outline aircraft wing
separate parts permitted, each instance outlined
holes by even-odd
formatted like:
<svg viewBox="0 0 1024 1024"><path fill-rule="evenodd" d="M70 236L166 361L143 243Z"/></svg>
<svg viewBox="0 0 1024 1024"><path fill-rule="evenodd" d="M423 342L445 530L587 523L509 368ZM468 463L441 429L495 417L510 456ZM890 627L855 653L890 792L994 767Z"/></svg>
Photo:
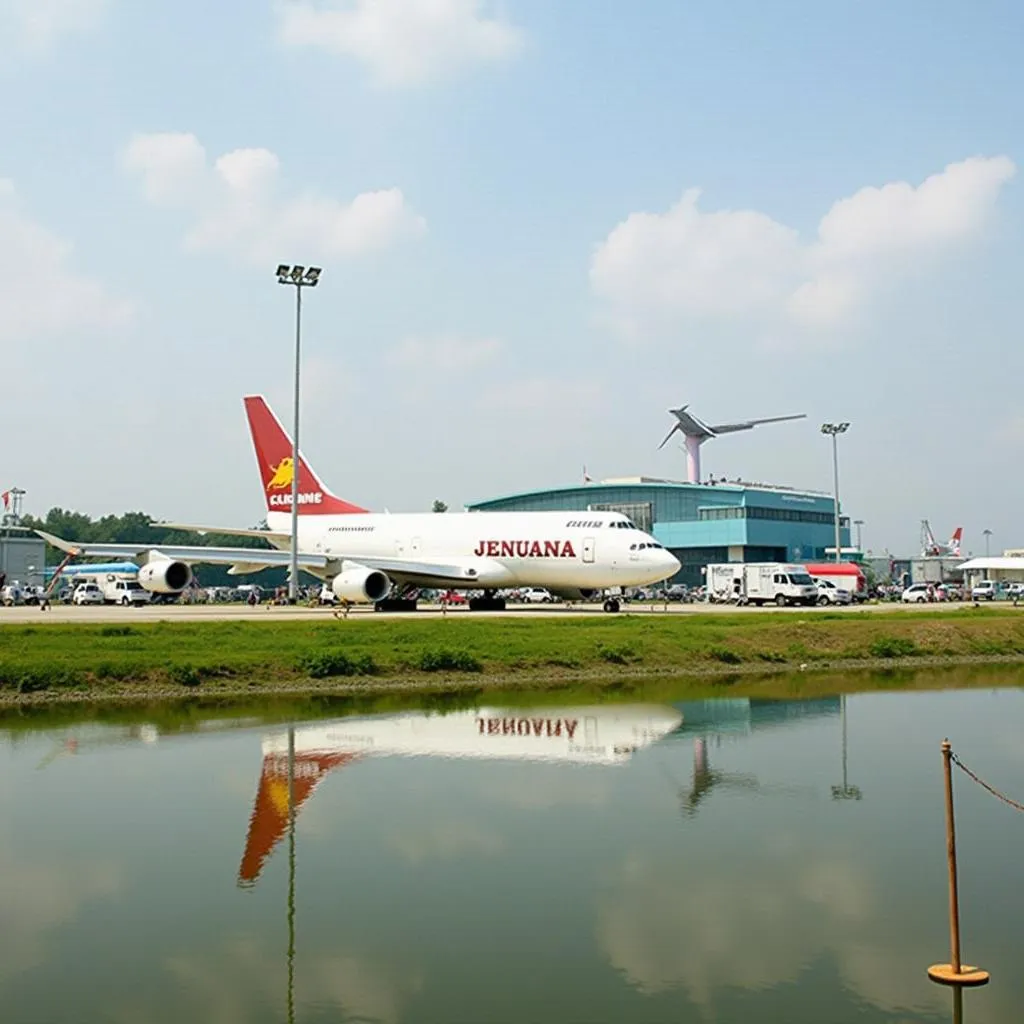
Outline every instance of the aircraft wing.
<svg viewBox="0 0 1024 1024"><path fill-rule="evenodd" d="M253 566L253 570L268 567L288 567L291 563L291 552L274 549L220 547L88 542L69 542L43 531L35 532L56 548L74 556L118 558L130 559L141 565L161 557L178 560L191 564L199 563ZM337 558L324 554L299 552L298 567L324 570Z"/></svg>
<svg viewBox="0 0 1024 1024"><path fill-rule="evenodd" d="M291 551L274 549L116 543L70 542L38 529L37 534L58 549L75 556L130 559L141 565L162 557L178 560L191 564L207 564L237 566L235 574L253 572L270 567L290 567ZM392 557L383 557L335 552L328 554L299 551L297 562L300 568L333 575L339 570L343 562L351 562L384 572L399 582L423 584L434 581L443 581L451 585L471 588L479 585L475 577L467 571L471 566Z"/></svg>
<svg viewBox="0 0 1024 1024"><path fill-rule="evenodd" d="M152 525L165 529L204 534L214 534L226 536L255 537L267 540L272 543L277 542L290 543L290 533L286 532L248 528L226 527L166 522L153 522Z"/></svg>
<svg viewBox="0 0 1024 1024"><path fill-rule="evenodd" d="M715 425L710 428L715 434L719 434L733 432L742 431L751 429L758 425L806 418L806 414L784 416L758 419L728 424Z"/></svg>

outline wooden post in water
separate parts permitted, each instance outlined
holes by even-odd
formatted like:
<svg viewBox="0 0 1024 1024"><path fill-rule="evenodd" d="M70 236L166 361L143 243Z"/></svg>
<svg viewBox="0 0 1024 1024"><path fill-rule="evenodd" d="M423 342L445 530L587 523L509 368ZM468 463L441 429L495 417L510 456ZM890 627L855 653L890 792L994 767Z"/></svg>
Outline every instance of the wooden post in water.
<svg viewBox="0 0 1024 1024"><path fill-rule="evenodd" d="M951 960L950 964L935 964L928 968L928 977L939 983L962 986L967 985L973 986L982 985L989 981L989 973L972 966L964 967L961 962L958 886L955 827L952 781L952 762L951 745L947 738L941 743L944 777L947 849L949 880L949 901Z"/></svg>

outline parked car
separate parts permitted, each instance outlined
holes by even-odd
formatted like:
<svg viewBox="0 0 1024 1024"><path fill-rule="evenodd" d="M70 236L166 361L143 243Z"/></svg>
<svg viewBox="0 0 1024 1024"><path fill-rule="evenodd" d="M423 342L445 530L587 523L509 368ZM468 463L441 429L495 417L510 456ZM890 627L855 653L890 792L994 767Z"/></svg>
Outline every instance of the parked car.
<svg viewBox="0 0 1024 1024"><path fill-rule="evenodd" d="M847 605L852 603L853 597L850 591L836 586L832 581L813 576L818 592L818 605Z"/></svg>
<svg viewBox="0 0 1024 1024"><path fill-rule="evenodd" d="M933 585L926 583L915 583L903 590L901 598L902 602L907 603L926 603L929 599L929 590Z"/></svg>
<svg viewBox="0 0 1024 1024"><path fill-rule="evenodd" d="M102 591L96 583L81 583L76 588L72 600L73 605L97 604L104 605L104 596Z"/></svg>
<svg viewBox="0 0 1024 1024"><path fill-rule="evenodd" d="M520 589L519 598L522 602L529 603L552 603L554 599L550 592L546 588L536 587L526 587Z"/></svg>
<svg viewBox="0 0 1024 1024"><path fill-rule="evenodd" d="M982 599L991 601L995 598L997 591L997 585L994 581L988 580L981 580L973 585L971 589L971 598L976 601Z"/></svg>
<svg viewBox="0 0 1024 1024"><path fill-rule="evenodd" d="M467 604L467 597L459 591L449 590L441 595L439 599L441 604Z"/></svg>

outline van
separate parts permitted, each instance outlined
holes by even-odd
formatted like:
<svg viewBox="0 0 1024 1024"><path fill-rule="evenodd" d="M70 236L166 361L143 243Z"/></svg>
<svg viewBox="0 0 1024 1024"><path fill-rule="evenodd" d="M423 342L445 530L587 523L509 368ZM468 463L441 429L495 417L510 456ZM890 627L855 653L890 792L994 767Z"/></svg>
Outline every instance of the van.
<svg viewBox="0 0 1024 1024"><path fill-rule="evenodd" d="M706 577L710 600L760 605L773 603L780 607L791 605L814 606L817 602L819 590L803 565L783 563L721 563L707 566Z"/></svg>
<svg viewBox="0 0 1024 1024"><path fill-rule="evenodd" d="M152 601L152 595L135 579L115 579L103 581L101 588L106 603L119 604L123 606L148 604Z"/></svg>

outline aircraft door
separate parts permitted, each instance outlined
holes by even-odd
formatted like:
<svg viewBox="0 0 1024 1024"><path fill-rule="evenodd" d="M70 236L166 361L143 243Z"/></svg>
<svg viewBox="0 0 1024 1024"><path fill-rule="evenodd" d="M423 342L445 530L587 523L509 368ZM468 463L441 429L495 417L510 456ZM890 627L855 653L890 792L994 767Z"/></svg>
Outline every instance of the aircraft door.
<svg viewBox="0 0 1024 1024"><path fill-rule="evenodd" d="M582 550L582 559L584 563L593 563L595 560L595 538L591 537L587 537L583 539Z"/></svg>

